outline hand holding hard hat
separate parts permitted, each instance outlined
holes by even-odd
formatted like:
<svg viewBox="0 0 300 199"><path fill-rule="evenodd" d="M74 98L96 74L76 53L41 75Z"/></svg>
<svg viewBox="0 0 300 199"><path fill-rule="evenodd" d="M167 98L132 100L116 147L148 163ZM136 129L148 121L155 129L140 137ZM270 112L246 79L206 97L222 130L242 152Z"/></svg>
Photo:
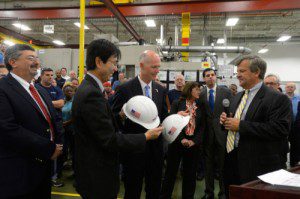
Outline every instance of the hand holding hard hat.
<svg viewBox="0 0 300 199"><path fill-rule="evenodd" d="M163 121L162 125L164 128L163 135L167 142L172 143L178 136L182 130L188 123L190 119L190 116L184 116L177 114L173 114L169 116Z"/></svg>
<svg viewBox="0 0 300 199"><path fill-rule="evenodd" d="M158 115L158 111L156 106L154 102L149 98L145 96L139 95L138 96L132 97L128 102L124 104L122 109L127 117L128 118L132 121L136 123L141 125L147 129L151 129L155 128L160 124L160 120Z"/></svg>

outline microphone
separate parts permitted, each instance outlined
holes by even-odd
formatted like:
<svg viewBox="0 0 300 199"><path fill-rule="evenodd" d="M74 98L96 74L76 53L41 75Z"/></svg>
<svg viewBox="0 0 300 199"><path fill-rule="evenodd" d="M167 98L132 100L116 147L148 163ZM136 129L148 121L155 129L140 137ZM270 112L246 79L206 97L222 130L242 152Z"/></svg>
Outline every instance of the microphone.
<svg viewBox="0 0 300 199"><path fill-rule="evenodd" d="M229 110L230 102L227 98L225 99L223 99L222 104L224 108L224 112L226 113L227 117L231 117L230 116ZM221 127L221 128L223 131L226 130L223 124Z"/></svg>
<svg viewBox="0 0 300 199"><path fill-rule="evenodd" d="M223 99L222 104L224 108L224 112L228 115L226 116L229 116L229 111L230 101L226 98L227 99Z"/></svg>

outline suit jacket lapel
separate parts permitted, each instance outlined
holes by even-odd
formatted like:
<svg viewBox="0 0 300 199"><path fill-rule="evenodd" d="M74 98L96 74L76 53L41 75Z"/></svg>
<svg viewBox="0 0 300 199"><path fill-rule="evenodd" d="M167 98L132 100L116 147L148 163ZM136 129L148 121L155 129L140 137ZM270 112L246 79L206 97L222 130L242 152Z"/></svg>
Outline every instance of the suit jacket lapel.
<svg viewBox="0 0 300 199"><path fill-rule="evenodd" d="M11 76L11 74L8 74L8 80L10 81L7 81L11 84L12 88L30 103L43 117L44 119L44 116L40 109L36 103L32 98L28 92L24 89L20 83Z"/></svg>
<svg viewBox="0 0 300 199"><path fill-rule="evenodd" d="M48 103L47 97L46 97L44 92L40 91L40 89L36 87L35 87L41 97L45 103L47 107L46 107L48 110L51 118L52 120L55 116L50 107L52 106Z"/></svg>
<svg viewBox="0 0 300 199"><path fill-rule="evenodd" d="M264 98L266 88L263 84L262 86L257 93L253 99L247 111L245 118L245 120L250 120L252 118L259 107L262 101L263 96Z"/></svg>
<svg viewBox="0 0 300 199"><path fill-rule="evenodd" d="M203 95L202 95L204 99L205 104L207 112L210 117L212 117L213 113L209 105L207 93L207 87L205 87L202 92L203 92Z"/></svg>
<svg viewBox="0 0 300 199"><path fill-rule="evenodd" d="M159 103L158 97L159 99L159 91L157 86L152 80L152 99L156 105L157 104Z"/></svg>
<svg viewBox="0 0 300 199"><path fill-rule="evenodd" d="M243 92L239 92L235 97L233 101L230 105L230 113L234 114L231 116L234 117L236 111L240 103L241 99L244 94L244 90Z"/></svg>
<svg viewBox="0 0 300 199"><path fill-rule="evenodd" d="M133 84L132 90L133 94L133 96L138 95L143 95L143 91L140 83L138 77L135 77L133 80L132 84Z"/></svg>
<svg viewBox="0 0 300 199"><path fill-rule="evenodd" d="M218 109L219 111L219 107L222 106L221 95L222 97L222 91L217 85L216 90L216 92L214 106L214 113L215 115Z"/></svg>

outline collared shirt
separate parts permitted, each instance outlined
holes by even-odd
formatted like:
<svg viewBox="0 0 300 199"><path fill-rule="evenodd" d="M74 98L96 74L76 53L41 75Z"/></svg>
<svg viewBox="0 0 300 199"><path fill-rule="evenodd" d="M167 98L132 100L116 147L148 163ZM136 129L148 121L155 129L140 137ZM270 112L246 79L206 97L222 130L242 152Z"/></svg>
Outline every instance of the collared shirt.
<svg viewBox="0 0 300 199"><path fill-rule="evenodd" d="M99 86L101 90L101 92L104 92L104 88L102 82L99 80L101 79L99 79L94 75L92 73L88 72L87 74L93 78L97 83Z"/></svg>
<svg viewBox="0 0 300 199"><path fill-rule="evenodd" d="M217 86L216 83L212 89L215 91L213 92L214 98L214 102L216 98L216 90ZM209 92L211 89L207 87L207 101L209 101L209 98L210 92Z"/></svg>
<svg viewBox="0 0 300 199"><path fill-rule="evenodd" d="M17 75L11 72L10 73L15 80L16 78L16 82L17 80L21 85L28 93L37 105L43 114L43 112L41 108L35 99L32 95L29 89L30 83L29 83L25 80ZM51 116L49 112L48 107L41 96L40 96L39 92L37 92L42 102L46 108L48 113L49 113L50 118ZM45 114L44 117L46 118Z"/></svg>
<svg viewBox="0 0 300 199"><path fill-rule="evenodd" d="M241 115L241 120L244 120L249 107L253 100L256 94L257 94L263 83L262 81L258 83L255 86L249 90L248 97L246 101L246 102L245 106ZM239 142L240 135L238 131L235 135L235 139L234 143L235 147L237 147Z"/></svg>
<svg viewBox="0 0 300 199"><path fill-rule="evenodd" d="M298 103L300 100L300 96L295 95L291 98L288 96L292 103L293 115L293 120L297 119L296 118L297 113L298 109Z"/></svg>
<svg viewBox="0 0 300 199"><path fill-rule="evenodd" d="M62 78L66 79L64 80L69 80L70 78L67 74L66 76L62 76Z"/></svg>
<svg viewBox="0 0 300 199"><path fill-rule="evenodd" d="M147 84L149 87L149 93L151 100L152 98L152 81L148 84L145 83L140 77L141 76L138 76L139 82L140 82L144 97L145 95L146 97L146 91L145 88Z"/></svg>

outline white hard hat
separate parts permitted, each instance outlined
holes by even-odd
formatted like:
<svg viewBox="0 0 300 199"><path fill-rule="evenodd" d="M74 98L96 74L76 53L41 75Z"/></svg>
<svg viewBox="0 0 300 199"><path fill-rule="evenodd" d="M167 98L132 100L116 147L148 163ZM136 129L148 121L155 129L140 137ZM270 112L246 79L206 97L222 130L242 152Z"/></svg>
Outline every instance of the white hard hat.
<svg viewBox="0 0 300 199"><path fill-rule="evenodd" d="M176 114L172 114L166 118L165 119L162 124L163 128L164 126L163 136L167 142L172 143L178 136L182 130L188 123L190 119L190 116L184 116Z"/></svg>
<svg viewBox="0 0 300 199"><path fill-rule="evenodd" d="M139 96L132 97L128 102L123 105L123 110L126 116L132 121L141 125L147 129L151 129L155 128L159 125L160 121L158 114L158 111L156 105L151 99L147 97L142 95L137 95Z"/></svg>

